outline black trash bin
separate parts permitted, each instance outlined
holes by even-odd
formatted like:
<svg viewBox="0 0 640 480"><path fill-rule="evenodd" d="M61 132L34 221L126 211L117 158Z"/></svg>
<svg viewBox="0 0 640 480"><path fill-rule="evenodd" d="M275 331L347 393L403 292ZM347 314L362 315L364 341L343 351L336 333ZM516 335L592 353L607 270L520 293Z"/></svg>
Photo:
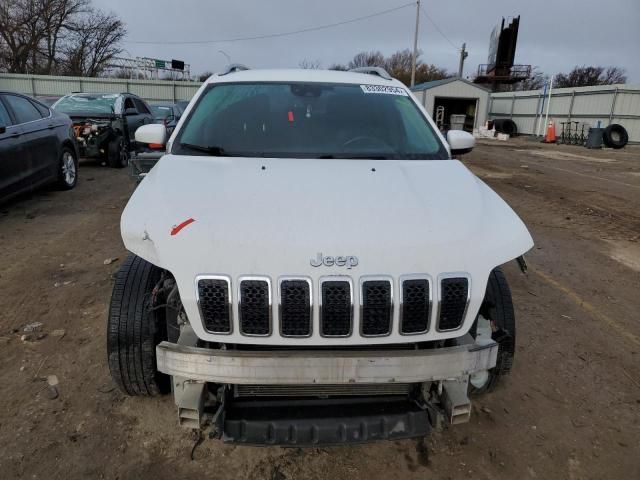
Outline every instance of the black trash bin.
<svg viewBox="0 0 640 480"><path fill-rule="evenodd" d="M589 130L587 139L586 143L586 147L590 149L598 149L602 148L603 142L603 136L604 128L591 127Z"/></svg>

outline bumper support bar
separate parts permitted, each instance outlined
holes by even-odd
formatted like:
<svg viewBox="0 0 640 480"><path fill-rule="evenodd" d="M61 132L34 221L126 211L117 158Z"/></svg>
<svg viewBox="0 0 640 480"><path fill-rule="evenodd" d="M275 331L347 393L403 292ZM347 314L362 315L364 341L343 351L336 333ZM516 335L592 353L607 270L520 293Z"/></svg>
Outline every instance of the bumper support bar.
<svg viewBox="0 0 640 480"><path fill-rule="evenodd" d="M162 341L156 348L158 370L169 375L181 377L192 380L223 384L245 384L276 385L368 383L384 383L391 382L412 383L445 380L492 368L496 365L498 346L492 339L453 347L418 350L379 351L252 351L218 350L185 346Z"/></svg>

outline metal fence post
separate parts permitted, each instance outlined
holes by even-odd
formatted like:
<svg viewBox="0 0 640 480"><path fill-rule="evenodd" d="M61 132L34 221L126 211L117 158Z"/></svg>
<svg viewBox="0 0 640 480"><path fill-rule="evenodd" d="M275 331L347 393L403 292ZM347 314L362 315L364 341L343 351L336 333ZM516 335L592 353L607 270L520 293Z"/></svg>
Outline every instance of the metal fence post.
<svg viewBox="0 0 640 480"><path fill-rule="evenodd" d="M537 135L538 129L539 129L539 125L541 113L539 113L541 109L541 103L542 95L541 91L538 95L535 113L533 126L532 135Z"/></svg>
<svg viewBox="0 0 640 480"><path fill-rule="evenodd" d="M616 87L614 93L611 106L609 118L609 124L611 124L613 117L616 103L618 92L618 87Z"/></svg>
<svg viewBox="0 0 640 480"><path fill-rule="evenodd" d="M513 117L515 103L516 97L515 92L512 97L512 101L510 115L511 120Z"/></svg>
<svg viewBox="0 0 640 480"><path fill-rule="evenodd" d="M570 122L575 98L575 90L573 90L572 93L571 97L570 104L569 108L567 121Z"/></svg>

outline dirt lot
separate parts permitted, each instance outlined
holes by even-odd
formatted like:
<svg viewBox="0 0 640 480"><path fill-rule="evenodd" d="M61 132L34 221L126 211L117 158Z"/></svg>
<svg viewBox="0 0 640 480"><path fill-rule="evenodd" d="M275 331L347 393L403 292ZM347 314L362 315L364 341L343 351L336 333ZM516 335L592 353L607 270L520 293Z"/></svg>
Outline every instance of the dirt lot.
<svg viewBox="0 0 640 480"><path fill-rule="evenodd" d="M0 207L0 385L0 478L115 478L128 479L187 478L190 474L219 479L234 478L265 479L509 479L627 479L640 477L640 148L595 152L576 147L548 146L521 139L503 143L485 141L463 160L512 205L531 229L537 247L529 254L530 272L524 276L512 263L505 268L515 297L519 325L516 364L512 377L493 393L475 401L471 423L435 433L428 441L388 442L356 447L311 449L239 448L207 440L195 450L195 460L188 459L194 440L176 425L176 412L171 398L147 399L125 397L110 383L105 354L105 320L113 276L126 254L119 236L119 215L134 187L124 172L82 163L79 187L73 192L44 191ZM45 338L21 341L24 325L40 321ZM59 396L50 400L43 376L57 375ZM105 259L118 259L105 266Z"/></svg>

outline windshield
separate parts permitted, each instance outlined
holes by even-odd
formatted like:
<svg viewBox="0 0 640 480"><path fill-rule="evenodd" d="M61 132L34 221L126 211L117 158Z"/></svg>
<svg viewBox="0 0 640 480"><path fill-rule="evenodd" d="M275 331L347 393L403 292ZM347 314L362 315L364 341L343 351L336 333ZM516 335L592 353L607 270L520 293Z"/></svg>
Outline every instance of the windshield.
<svg viewBox="0 0 640 480"><path fill-rule="evenodd" d="M189 155L226 155L256 157L313 158L430 159L448 159L447 151L406 90L392 86L327 84L319 83L238 83L211 86L199 99L174 143L173 153Z"/></svg>
<svg viewBox="0 0 640 480"><path fill-rule="evenodd" d="M114 107L118 94L96 94L94 95L74 95L63 97L55 104L53 108L58 111L71 115L75 113L85 113L110 114L114 112Z"/></svg>
<svg viewBox="0 0 640 480"><path fill-rule="evenodd" d="M154 118L158 120L163 120L173 115L173 111L172 107L168 106L156 105L151 105L151 108Z"/></svg>

